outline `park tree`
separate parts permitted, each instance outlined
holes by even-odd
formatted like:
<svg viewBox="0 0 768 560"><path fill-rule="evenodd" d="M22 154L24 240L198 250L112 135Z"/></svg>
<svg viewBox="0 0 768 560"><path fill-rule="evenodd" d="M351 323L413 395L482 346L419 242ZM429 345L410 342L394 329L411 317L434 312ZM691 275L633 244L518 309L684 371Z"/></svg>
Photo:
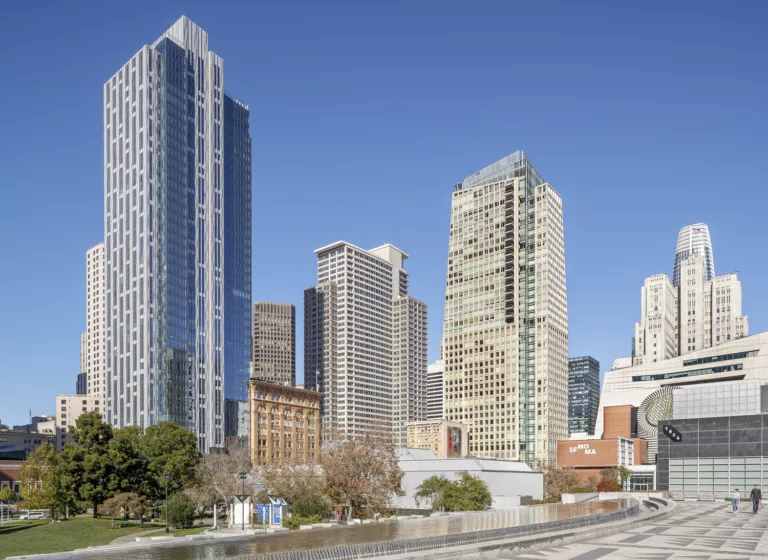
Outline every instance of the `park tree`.
<svg viewBox="0 0 768 560"><path fill-rule="evenodd" d="M56 521L64 506L66 499L66 493L62 483L62 479L59 461L59 456L51 443L46 442L33 451L24 463L20 471L21 495L24 506L28 509L49 509L52 521Z"/></svg>
<svg viewBox="0 0 768 560"><path fill-rule="evenodd" d="M146 462L146 474L144 478L143 495L154 501L159 501L165 498L166 481L163 474L168 474L168 493L177 493L192 485L195 481L195 470L201 456L197 448L197 439L194 433L169 421L165 421L147 427L144 434L140 439L140 452Z"/></svg>
<svg viewBox="0 0 768 560"><path fill-rule="evenodd" d="M66 445L60 459L61 472L66 481L66 486L73 491L73 499L79 498L89 503L93 508L93 517L97 516L98 506L113 494L110 490L109 483L114 471L108 452L113 435L112 427L104 421L98 412L86 412L79 416L74 426L70 427L70 435L72 442Z"/></svg>
<svg viewBox="0 0 768 560"><path fill-rule="evenodd" d="M128 492L142 494L143 485L147 470L147 462L141 452L142 429L136 425L113 430L113 435L108 448L108 459L112 467L109 484L110 492Z"/></svg>
<svg viewBox="0 0 768 560"><path fill-rule="evenodd" d="M144 517L149 511L144 498L137 494L132 492L120 492L109 498L101 505L99 509L102 514L110 515L112 518L112 528L115 528L114 520L116 515L123 515L126 519L132 517L138 517L142 528Z"/></svg>
<svg viewBox="0 0 768 560"><path fill-rule="evenodd" d="M321 465L325 474L326 494L333 502L346 508L347 518L351 519L353 510L384 511L390 507L392 495L403 495L401 485L403 474L399 467L394 442L391 437L369 434L344 441L334 441L326 446L321 455Z"/></svg>

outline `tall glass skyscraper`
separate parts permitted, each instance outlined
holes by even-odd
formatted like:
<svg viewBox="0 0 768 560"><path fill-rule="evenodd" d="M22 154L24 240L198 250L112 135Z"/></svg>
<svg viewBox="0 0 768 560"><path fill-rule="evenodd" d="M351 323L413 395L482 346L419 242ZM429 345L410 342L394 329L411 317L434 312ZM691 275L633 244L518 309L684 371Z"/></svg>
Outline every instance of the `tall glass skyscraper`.
<svg viewBox="0 0 768 560"><path fill-rule="evenodd" d="M705 280L712 280L715 276L714 256L708 226L703 222L683 227L680 231L678 237L674 262L673 273L673 284L676 288L680 286L680 271L682 262L692 255L697 255L704 259Z"/></svg>
<svg viewBox="0 0 768 560"><path fill-rule="evenodd" d="M184 16L151 45L144 45L104 86L104 144L106 344L106 417L114 426L149 425L168 419L195 432L202 452L225 445L225 399L245 399L250 349L251 197L249 118L247 106L224 92L223 60L208 49L207 33Z"/></svg>
<svg viewBox="0 0 768 560"><path fill-rule="evenodd" d="M443 357L445 362L444 383L444 419L469 424L469 452L471 456L520 460L532 464L556 465L557 441L567 438L568 400L568 331L562 199L555 189L543 180L522 151L518 151L469 176L453 188L444 321Z"/></svg>
<svg viewBox="0 0 768 560"><path fill-rule="evenodd" d="M590 356L569 358L568 365L568 414L569 434L582 433L594 435L595 426L599 407L600 393L600 368L599 361Z"/></svg>

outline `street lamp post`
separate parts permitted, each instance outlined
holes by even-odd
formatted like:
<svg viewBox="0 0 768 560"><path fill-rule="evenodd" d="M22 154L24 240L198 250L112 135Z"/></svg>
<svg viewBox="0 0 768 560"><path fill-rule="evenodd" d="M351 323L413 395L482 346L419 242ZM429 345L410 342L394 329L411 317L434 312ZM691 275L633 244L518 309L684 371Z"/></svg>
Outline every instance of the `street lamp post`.
<svg viewBox="0 0 768 560"><path fill-rule="evenodd" d="M169 533L168 512L168 486L170 475L167 473L163 473L163 477L165 480L165 533L167 534Z"/></svg>
<svg viewBox="0 0 768 560"><path fill-rule="evenodd" d="M242 489L241 512L242 517L241 520L241 529L244 533L244 528L245 506L245 497L246 499L244 487L245 485L245 481L247 477L247 472L242 472L238 474L242 482Z"/></svg>

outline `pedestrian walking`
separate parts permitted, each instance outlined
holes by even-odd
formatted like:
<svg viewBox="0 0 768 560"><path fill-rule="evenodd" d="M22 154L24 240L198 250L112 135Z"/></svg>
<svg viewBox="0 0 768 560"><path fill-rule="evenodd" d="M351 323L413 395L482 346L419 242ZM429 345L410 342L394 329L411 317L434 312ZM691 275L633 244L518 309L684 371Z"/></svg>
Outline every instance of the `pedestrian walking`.
<svg viewBox="0 0 768 560"><path fill-rule="evenodd" d="M759 488L759 485L755 484L753 489L751 490L750 497L752 501L753 505L753 514L757 514L762 500L761 491Z"/></svg>
<svg viewBox="0 0 768 560"><path fill-rule="evenodd" d="M737 488L733 491L732 496L732 500L733 512L734 514L738 513L739 504L740 498L740 496L738 488Z"/></svg>

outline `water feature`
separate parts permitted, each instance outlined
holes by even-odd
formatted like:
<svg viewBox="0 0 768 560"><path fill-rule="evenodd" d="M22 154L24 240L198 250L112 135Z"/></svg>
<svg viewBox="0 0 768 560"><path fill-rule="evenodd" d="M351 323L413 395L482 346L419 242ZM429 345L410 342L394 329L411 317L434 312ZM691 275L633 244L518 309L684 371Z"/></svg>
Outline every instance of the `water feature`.
<svg viewBox="0 0 768 560"><path fill-rule="evenodd" d="M521 508L505 511L494 511L432 517L421 519L397 521L381 521L377 523L261 535L235 540L217 540L187 541L148 548L139 548L78 554L79 557L142 560L197 560L254 555L354 544L448 535L534 524L614 512L627 506L625 499L599 502L587 502L575 504L553 504Z"/></svg>

